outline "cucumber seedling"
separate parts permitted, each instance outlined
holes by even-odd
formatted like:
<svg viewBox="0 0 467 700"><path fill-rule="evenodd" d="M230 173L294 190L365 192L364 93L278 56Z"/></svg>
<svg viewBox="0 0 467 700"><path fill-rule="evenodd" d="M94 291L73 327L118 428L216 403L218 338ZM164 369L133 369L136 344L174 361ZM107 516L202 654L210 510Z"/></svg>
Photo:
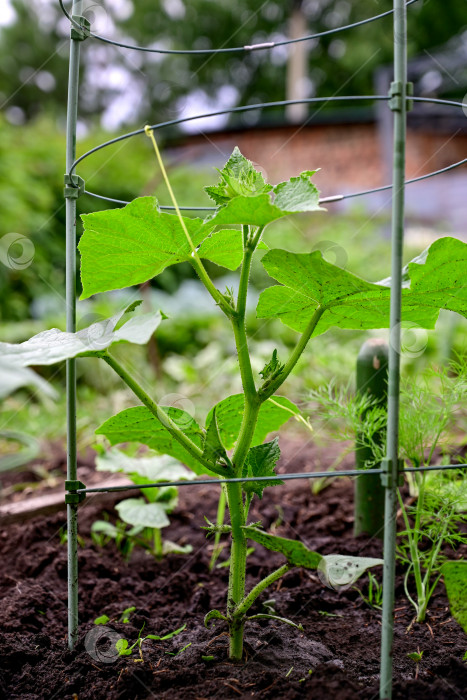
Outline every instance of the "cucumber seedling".
<svg viewBox="0 0 467 700"><path fill-rule="evenodd" d="M371 283L325 260L318 249L306 255L267 247L266 228L271 223L291 214L320 211L318 190L309 178L317 171L306 171L273 187L236 148L222 170L218 184L205 188L217 207L206 219L182 217L168 181L153 134L148 128L176 213L162 212L155 197L140 197L122 208L83 215L84 231L80 243L83 297L145 283L170 266L188 261L230 325L237 353L243 393L228 396L211 408L203 426L180 408L159 405L143 388L137 378L109 352L114 342L146 343L163 320L161 312L130 316L138 304L75 334L47 331L19 345L0 344L0 357L19 366L50 364L72 357L97 356L108 364L143 404L119 412L98 428L97 433L105 435L112 445L134 441L177 459L198 474L248 480L225 482L230 525L208 525L214 535L219 527L231 536L228 594L225 610L208 612L205 622L220 619L228 623L231 660L242 659L243 634L251 606L264 591L296 565L317 570L330 587L349 586L370 567L381 564L382 560L335 555L324 556L305 547L301 542L271 535L248 521L252 498L262 498L264 489L281 482L273 479L280 454L278 439L266 442L266 437L300 412L295 403L277 394L303 354L310 340L333 327L356 329L388 328L389 324L390 280ZM454 238L439 239L403 271L402 319L433 329L441 307L467 314L467 289L464 285L467 245ZM288 359L272 355L258 377L253 371L246 326L247 299L252 261L259 250L266 251L261 261L272 282L260 295L256 314L263 319L279 319L300 335ZM283 555L286 562L246 592L245 576L248 539ZM237 288L219 291L205 268L205 259L232 271L240 269ZM213 367L212 378L219 382L221 368Z"/></svg>

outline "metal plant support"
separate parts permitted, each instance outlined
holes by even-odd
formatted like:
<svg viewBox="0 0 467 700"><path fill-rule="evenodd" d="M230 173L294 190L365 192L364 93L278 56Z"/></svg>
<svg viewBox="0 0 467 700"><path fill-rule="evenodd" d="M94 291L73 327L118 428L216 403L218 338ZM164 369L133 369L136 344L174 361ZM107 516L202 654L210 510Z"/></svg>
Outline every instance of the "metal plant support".
<svg viewBox="0 0 467 700"><path fill-rule="evenodd" d="M93 33L87 19L82 16L82 0L73 0L70 15L60 0L60 7L70 22L71 38L69 72L66 150L65 198L66 202L66 328L70 333L76 330L76 206L78 197L84 194L117 203L128 203L87 191L84 182L75 172L79 163L97 151L112 144L145 133L142 128L106 141L76 159L76 131L78 104L80 44L88 38L128 49L155 53L188 54L246 53L269 50L277 46L315 39L347 30L393 15L394 33L394 76L389 95L341 96L282 101L244 106L156 124L149 127L154 130L209 116L304 103L352 100L387 101L394 117L393 184L349 194L337 194L321 199L327 203L392 189L392 231L390 327L391 345L389 352L387 455L379 469L372 469L372 475L380 474L385 491L384 560L381 654L380 699L392 698L393 616L394 599L397 490L402 473L426 470L441 470L465 468L465 464L402 469L400 461L398 428L399 418L401 281L404 228L404 185L441 174L466 163L467 158L434 172L405 181L406 114L412 102L423 102L462 108L464 104L450 100L413 97L407 79L407 8L418 0L394 0L393 9L359 22L293 40L214 50L172 50L152 49L120 43ZM180 486L212 485L236 481L260 481L262 477L223 479L208 478L189 481L87 489L77 478L76 445L76 383L75 360L67 360L67 472L66 491L68 542L68 646L73 649L78 639L78 603L77 516L78 506L87 494L175 485ZM263 477L268 480L311 479L326 476L328 472L312 472ZM362 470L337 471L334 476L362 476ZM207 210L211 207L179 207L188 211ZM174 209L168 206L161 209Z"/></svg>

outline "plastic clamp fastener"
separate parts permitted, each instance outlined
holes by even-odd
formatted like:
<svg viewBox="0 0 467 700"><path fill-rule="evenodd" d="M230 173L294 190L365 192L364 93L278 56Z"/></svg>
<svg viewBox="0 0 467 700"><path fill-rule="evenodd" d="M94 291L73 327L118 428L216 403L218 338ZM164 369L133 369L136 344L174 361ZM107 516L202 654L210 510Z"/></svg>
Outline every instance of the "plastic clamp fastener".
<svg viewBox="0 0 467 700"><path fill-rule="evenodd" d="M414 108L414 103L413 99L409 99L414 96L414 84L411 82L407 82L406 87L407 91L406 110L406 111L410 111Z"/></svg>
<svg viewBox="0 0 467 700"><path fill-rule="evenodd" d="M396 478L395 483L393 483L392 472L392 467L393 461L389 459L382 459L381 465L383 472L381 475L381 480L383 487L387 488L391 488L395 486L403 486L404 481L402 471L404 465L404 461L402 459L398 459L398 465Z"/></svg>
<svg viewBox="0 0 467 700"><path fill-rule="evenodd" d="M64 198L76 199L84 193L85 185L85 181L79 176L74 174L70 176L69 174L65 174L64 177Z"/></svg>
<svg viewBox="0 0 467 700"><path fill-rule="evenodd" d="M65 489L67 492L65 495L65 504L72 504L76 505L80 503L85 500L86 493L84 492L77 493L78 489L86 489L85 485L79 480L65 480Z"/></svg>
<svg viewBox="0 0 467 700"><path fill-rule="evenodd" d="M390 98L389 102L389 106L392 111L402 111L402 100L403 96L402 83L399 81L393 81L390 87L389 94ZM413 100L409 98L412 97L414 93L414 88L413 83L409 82L406 85L406 111L410 111L413 107Z"/></svg>
<svg viewBox="0 0 467 700"><path fill-rule="evenodd" d="M71 29L70 36L72 40L83 41L90 36L90 21L83 16L79 15L72 15L73 24L71 25Z"/></svg>

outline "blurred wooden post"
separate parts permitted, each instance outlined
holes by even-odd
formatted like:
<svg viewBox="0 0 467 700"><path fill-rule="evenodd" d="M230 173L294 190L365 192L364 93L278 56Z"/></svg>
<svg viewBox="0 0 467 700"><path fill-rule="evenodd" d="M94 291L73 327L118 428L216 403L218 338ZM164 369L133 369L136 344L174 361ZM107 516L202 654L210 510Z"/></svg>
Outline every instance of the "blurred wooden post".
<svg viewBox="0 0 467 700"><path fill-rule="evenodd" d="M307 42L299 42L288 45L289 54L287 66L286 89L286 100L300 100L307 97L307 93L305 87L305 83L308 73L307 63L308 53ZM307 35L307 21L302 6L301 0L295 0L291 16L289 22L289 39L296 39ZM296 123L303 123L306 119L308 112L308 105L305 103L299 103L286 106L286 117L289 122Z"/></svg>

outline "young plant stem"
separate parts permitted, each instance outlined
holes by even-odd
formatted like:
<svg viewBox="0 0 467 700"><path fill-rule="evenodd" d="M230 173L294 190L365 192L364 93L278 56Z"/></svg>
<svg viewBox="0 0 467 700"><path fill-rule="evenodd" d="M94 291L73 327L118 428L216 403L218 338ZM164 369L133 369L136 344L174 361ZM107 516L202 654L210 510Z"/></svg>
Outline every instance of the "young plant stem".
<svg viewBox="0 0 467 700"><path fill-rule="evenodd" d="M201 464L211 470L213 466L204 458L202 450L186 435L177 426L163 410L146 393L138 383L123 367L116 359L107 353L102 353L101 357L118 375L140 400L168 431L187 451L192 456Z"/></svg>
<svg viewBox="0 0 467 700"><path fill-rule="evenodd" d="M264 402L275 393L287 378L294 368L307 345L322 315L326 309L318 306L310 320L305 330L298 341L286 364L278 376L273 379L268 385L258 391L258 395L261 401Z"/></svg>
<svg viewBox="0 0 467 700"><path fill-rule="evenodd" d="M192 255L190 262L198 275L201 281L211 296L227 317L232 318L233 310L227 300L217 288L213 284L197 253Z"/></svg>
<svg viewBox="0 0 467 700"><path fill-rule="evenodd" d="M246 305L249 279L251 267L252 257L262 231L261 228L251 243L246 243L244 251L237 301L237 307L235 315L232 317L232 321L241 375L242 383L246 401L249 397L256 398L257 393L252 370L246 334L245 321ZM247 232L246 237L248 239L249 232Z"/></svg>
<svg viewBox="0 0 467 700"><path fill-rule="evenodd" d="M245 324L245 316L248 285L252 255L256 244L253 242L245 247L237 302L237 311L232 320L245 399L243 417L239 436L232 457L235 476L241 476L244 463L251 445L261 404L259 400L254 381L247 342ZM247 540L243 530L246 520L242 483L229 483L227 486L228 502L232 532L227 611L229 619L230 659L241 660L243 651L243 619L232 617L232 613L244 597L246 568ZM244 236L248 237L244 229Z"/></svg>
<svg viewBox="0 0 467 700"><path fill-rule="evenodd" d="M248 595L243 598L243 599L233 612L233 617L243 617L261 593L273 583L279 579L294 566L288 563L283 565L263 579L252 589Z"/></svg>
<svg viewBox="0 0 467 700"><path fill-rule="evenodd" d="M154 528L154 553L157 559L162 559L163 555L163 550L162 537L160 528Z"/></svg>
<svg viewBox="0 0 467 700"><path fill-rule="evenodd" d="M230 658L234 660L241 660L243 649L243 621L232 617L232 613L243 598L245 590L246 560L247 552L247 539L242 528L246 524L242 485L237 482L227 484L228 501L232 531L232 538L229 577L229 582L227 612L229 617ZM252 441L260 406L258 399L245 395L245 409L239 438L232 459L236 476L241 476L243 465Z"/></svg>

